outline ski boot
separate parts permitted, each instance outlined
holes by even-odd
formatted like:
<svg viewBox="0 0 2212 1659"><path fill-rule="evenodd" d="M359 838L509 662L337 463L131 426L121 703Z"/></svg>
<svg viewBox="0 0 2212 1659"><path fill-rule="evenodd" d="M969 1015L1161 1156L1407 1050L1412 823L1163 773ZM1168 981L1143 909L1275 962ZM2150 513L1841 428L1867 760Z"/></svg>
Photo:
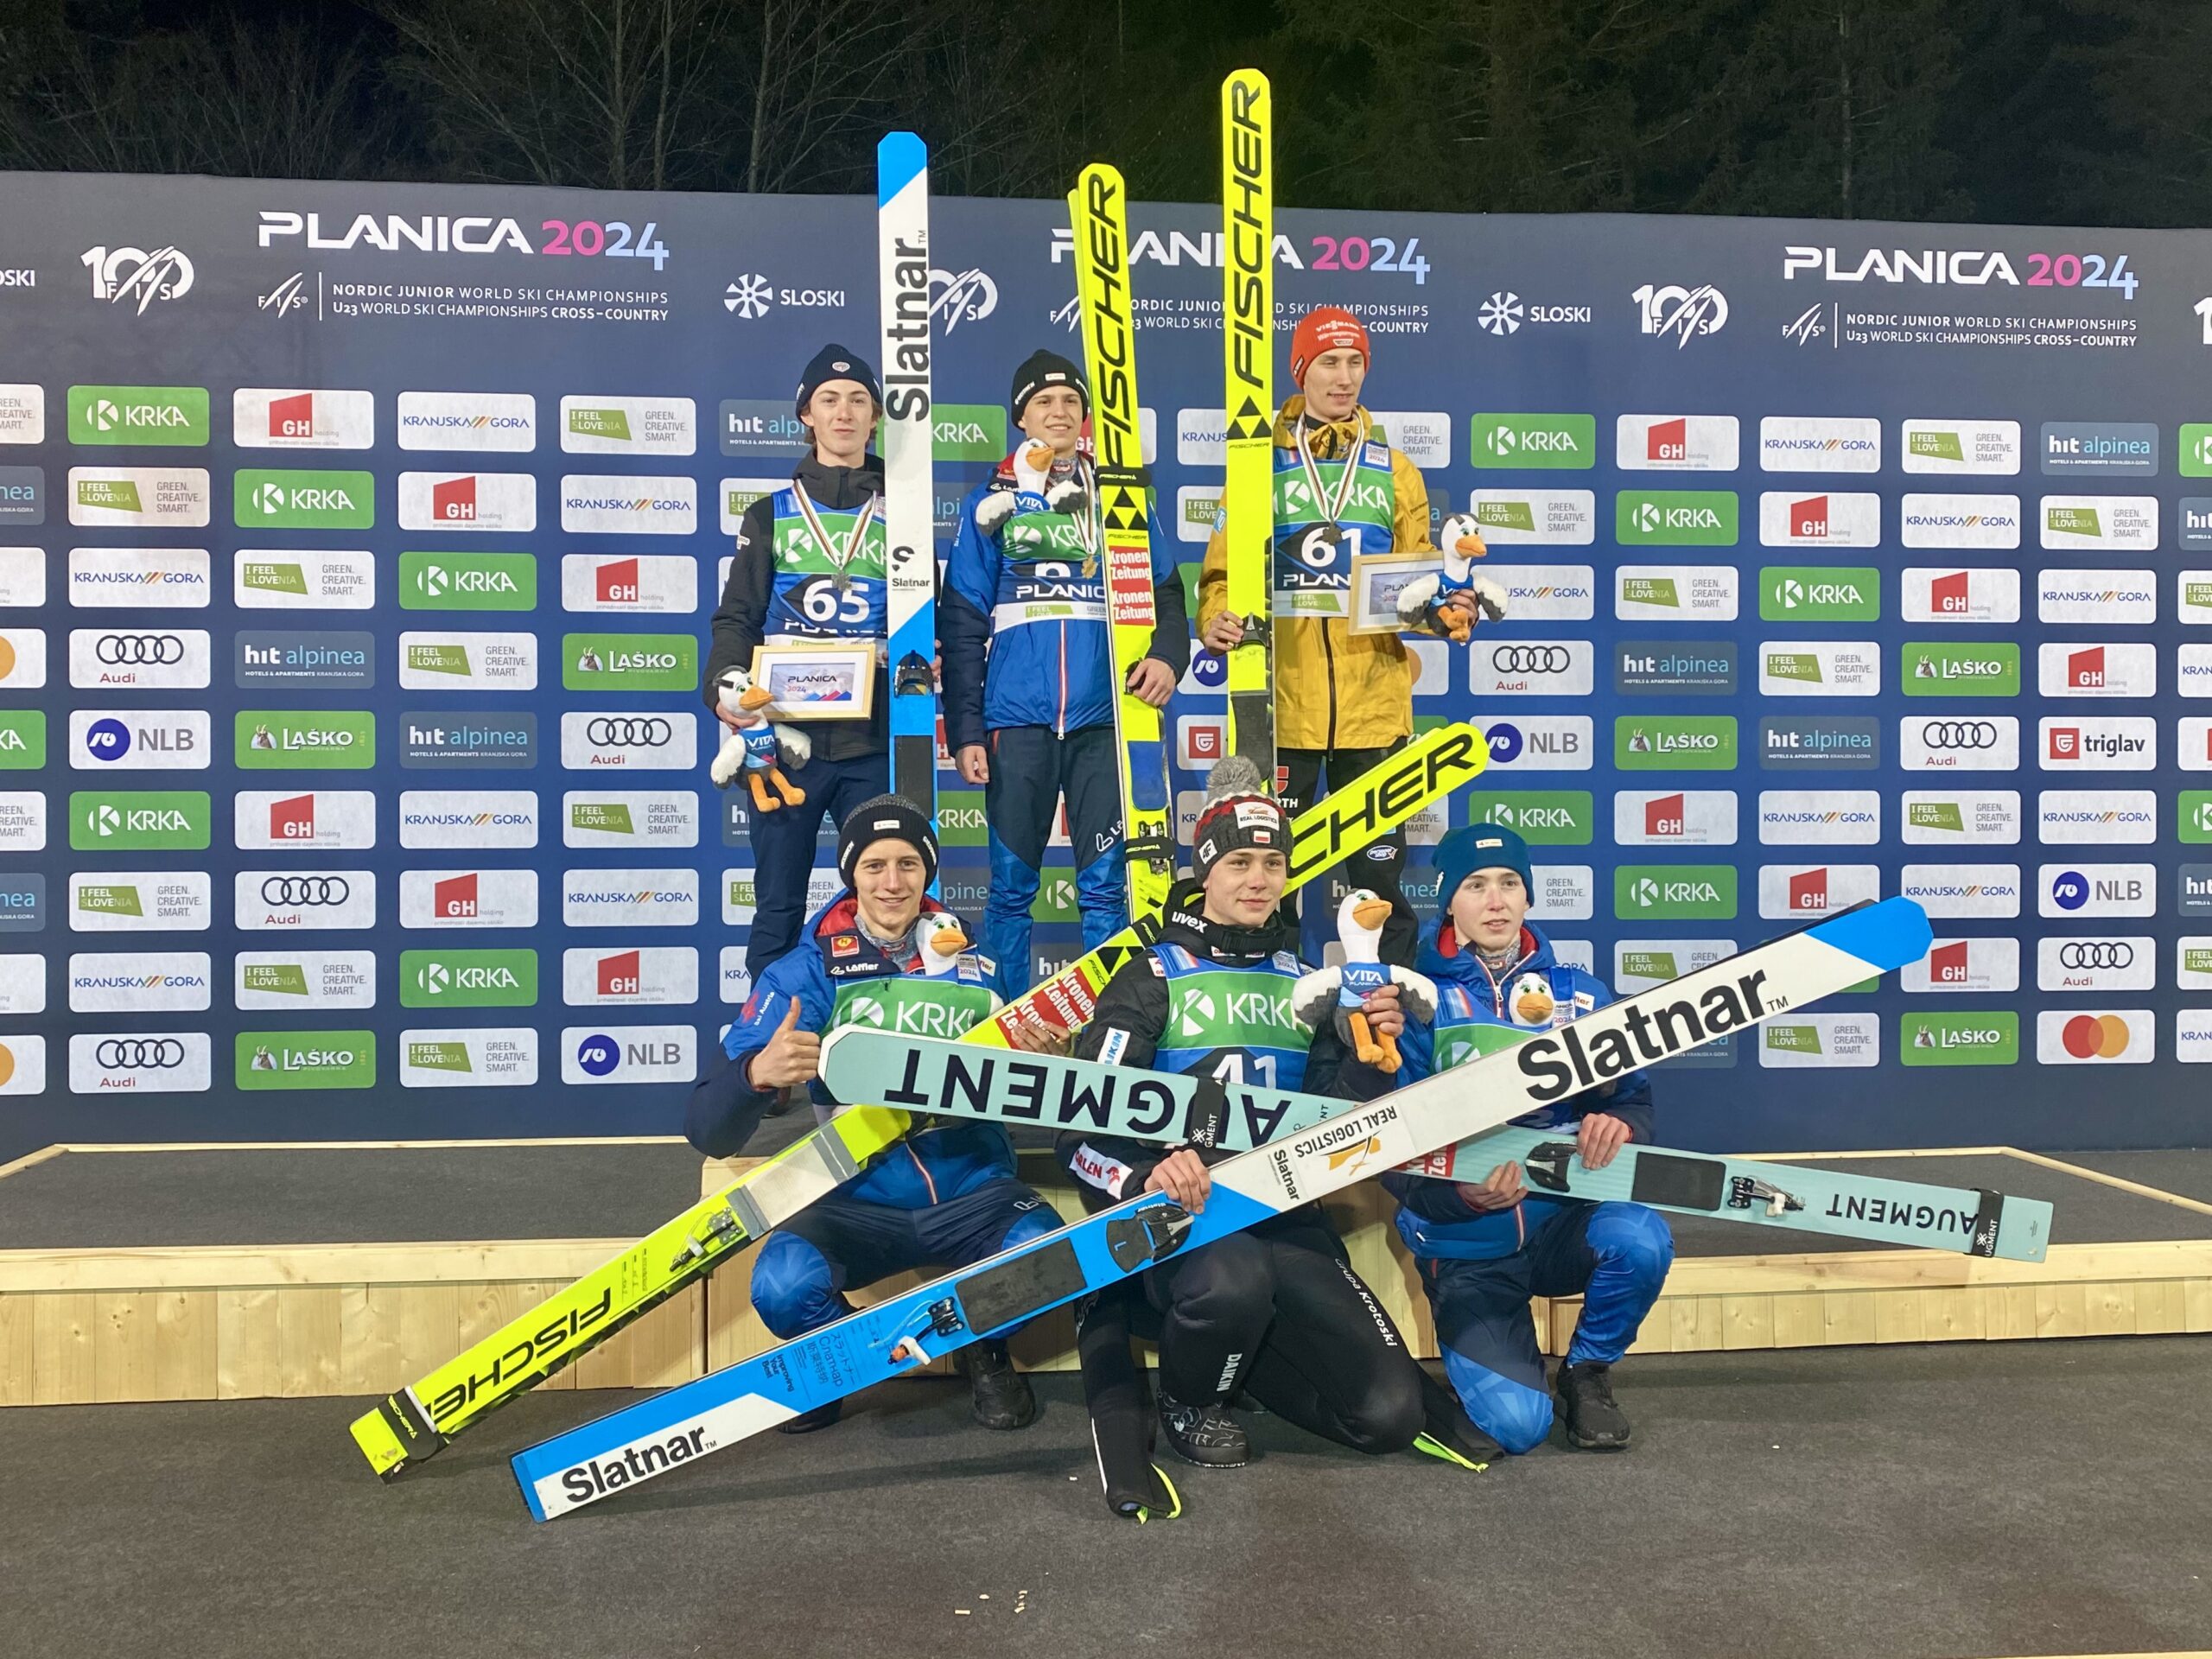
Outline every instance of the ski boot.
<svg viewBox="0 0 2212 1659"><path fill-rule="evenodd" d="M1624 1450L1630 1443L1631 1427L1615 1402L1610 1384L1610 1364L1600 1363L1563 1363L1557 1375L1555 1388L1560 1415L1568 1444L1581 1449L1605 1451Z"/></svg>
<svg viewBox="0 0 2212 1659"><path fill-rule="evenodd" d="M1159 1413L1162 1431L1170 1446L1185 1460L1198 1465L1226 1468L1243 1466L1249 1459L1249 1445L1245 1433L1217 1402L1203 1406L1185 1405L1174 1400L1164 1389L1159 1390Z"/></svg>
<svg viewBox="0 0 2212 1659"><path fill-rule="evenodd" d="M960 1351L957 1362L970 1384L973 1416L979 1424L992 1430L1009 1431L1026 1427L1034 1421L1039 1411L1029 1381L1014 1369L1003 1341L988 1340L973 1344Z"/></svg>

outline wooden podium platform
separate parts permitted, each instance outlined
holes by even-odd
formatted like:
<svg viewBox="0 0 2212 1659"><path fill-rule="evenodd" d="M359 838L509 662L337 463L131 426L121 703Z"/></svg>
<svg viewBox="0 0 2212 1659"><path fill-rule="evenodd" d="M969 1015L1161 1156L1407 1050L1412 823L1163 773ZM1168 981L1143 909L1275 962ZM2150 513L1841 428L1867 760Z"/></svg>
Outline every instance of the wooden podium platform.
<svg viewBox="0 0 2212 1659"><path fill-rule="evenodd" d="M381 1393L415 1378L605 1259L743 1166L707 1163L672 1139L48 1148L0 1169L0 1405ZM1887 1249L1699 1218L1672 1217L1679 1252L1663 1297L1643 1328L1638 1352L2212 1331L2212 1152L2041 1154L1989 1147L1836 1156L1853 1167L2051 1199L2056 1210L2050 1261L2026 1264ZM749 1307L750 1250L553 1379L551 1387L664 1387L759 1350L769 1341ZM1354 1259L1423 1357L1436 1351L1426 1309L1380 1191L1366 1186L1329 1204ZM1065 1311L1023 1332L1015 1352L1032 1367L1071 1366L1072 1326ZM1044 1154L1025 1153L1023 1172L1070 1217L1079 1207ZM1580 1307L1569 1298L1538 1309L1549 1351L1564 1351Z"/></svg>

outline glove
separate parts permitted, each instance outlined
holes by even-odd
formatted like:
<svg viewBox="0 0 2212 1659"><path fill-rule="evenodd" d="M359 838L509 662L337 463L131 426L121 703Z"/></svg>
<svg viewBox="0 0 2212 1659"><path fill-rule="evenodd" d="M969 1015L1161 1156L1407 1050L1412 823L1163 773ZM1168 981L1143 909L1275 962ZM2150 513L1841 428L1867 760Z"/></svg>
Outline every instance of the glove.
<svg viewBox="0 0 2212 1659"><path fill-rule="evenodd" d="M1049 486L1046 493L1046 502L1052 511L1071 517L1080 517L1088 512L1091 494L1079 476L1071 476Z"/></svg>

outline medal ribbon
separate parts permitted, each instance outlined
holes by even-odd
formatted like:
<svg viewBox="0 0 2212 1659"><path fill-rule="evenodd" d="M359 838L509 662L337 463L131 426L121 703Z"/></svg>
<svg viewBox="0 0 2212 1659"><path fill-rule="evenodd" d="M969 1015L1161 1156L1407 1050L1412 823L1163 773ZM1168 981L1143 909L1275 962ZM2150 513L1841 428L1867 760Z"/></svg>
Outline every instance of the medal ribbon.
<svg viewBox="0 0 2212 1659"><path fill-rule="evenodd" d="M1325 488L1316 462L1307 442L1305 424L1302 419L1294 436L1295 446L1316 506L1332 526L1338 526L1356 483L1358 454L1367 440L1369 429L1363 410L1359 412L1360 428L1355 442L1347 451L1344 468L1333 499Z"/></svg>
<svg viewBox="0 0 2212 1659"><path fill-rule="evenodd" d="M803 483L794 478L792 490L802 515L825 557L836 570L836 584L841 594L848 588L850 580L846 569L859 550L874 519L880 498L872 493L855 524L849 539L842 549L832 540Z"/></svg>

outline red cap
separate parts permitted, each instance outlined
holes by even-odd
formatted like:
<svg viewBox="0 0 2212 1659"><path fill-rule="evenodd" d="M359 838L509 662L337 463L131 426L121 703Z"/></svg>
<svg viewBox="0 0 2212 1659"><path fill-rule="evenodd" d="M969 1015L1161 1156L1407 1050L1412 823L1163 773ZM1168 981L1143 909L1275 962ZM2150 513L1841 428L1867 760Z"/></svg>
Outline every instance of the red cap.
<svg viewBox="0 0 2212 1659"><path fill-rule="evenodd" d="M1306 370L1314 359L1326 351L1348 347L1358 350L1371 366L1372 359L1368 332L1357 318L1341 308L1324 305L1309 310L1297 323L1292 335L1290 368L1293 381L1301 386Z"/></svg>

